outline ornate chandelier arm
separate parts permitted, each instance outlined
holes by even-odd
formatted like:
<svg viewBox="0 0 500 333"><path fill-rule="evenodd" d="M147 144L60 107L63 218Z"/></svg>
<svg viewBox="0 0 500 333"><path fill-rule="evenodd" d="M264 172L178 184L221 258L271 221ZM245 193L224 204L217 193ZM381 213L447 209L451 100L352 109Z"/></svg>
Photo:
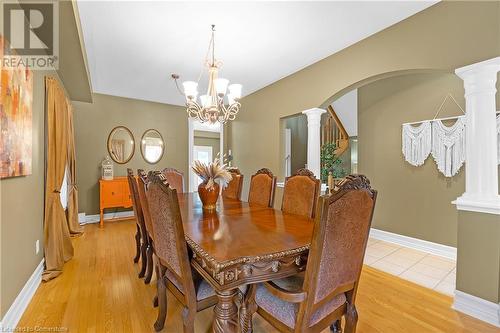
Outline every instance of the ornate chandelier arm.
<svg viewBox="0 0 500 333"><path fill-rule="evenodd" d="M206 114L203 109L196 101L190 100L186 103L186 104L188 116L191 117L197 118L201 123L205 122L209 120Z"/></svg>
<svg viewBox="0 0 500 333"><path fill-rule="evenodd" d="M241 107L241 104L237 101L236 101L232 104L231 104L226 107L224 104L223 98L219 100L219 105L218 105L221 112L220 118L222 123L226 123L229 120L234 120Z"/></svg>

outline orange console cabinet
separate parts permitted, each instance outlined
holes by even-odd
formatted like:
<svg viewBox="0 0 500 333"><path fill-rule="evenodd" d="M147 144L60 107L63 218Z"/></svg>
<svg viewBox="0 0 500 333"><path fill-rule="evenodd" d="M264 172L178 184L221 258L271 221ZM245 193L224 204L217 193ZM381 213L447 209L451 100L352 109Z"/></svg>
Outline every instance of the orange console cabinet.
<svg viewBox="0 0 500 333"><path fill-rule="evenodd" d="M122 207L127 208L132 207L132 200L128 183L127 177L116 177L111 180L105 180L101 179L99 180L100 196L100 227L104 227L104 218L103 214L105 208L113 208Z"/></svg>

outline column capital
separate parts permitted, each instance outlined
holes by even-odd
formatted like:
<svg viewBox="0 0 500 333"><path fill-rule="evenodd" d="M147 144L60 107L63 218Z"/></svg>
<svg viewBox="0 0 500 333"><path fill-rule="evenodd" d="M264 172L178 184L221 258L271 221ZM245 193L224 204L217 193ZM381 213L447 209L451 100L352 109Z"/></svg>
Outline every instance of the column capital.
<svg viewBox="0 0 500 333"><path fill-rule="evenodd" d="M308 124L309 128L311 126L318 127L319 130L319 124L321 120L321 115L327 112L326 111L326 110L319 108L314 108L303 111L301 112L307 116Z"/></svg>
<svg viewBox="0 0 500 333"><path fill-rule="evenodd" d="M480 75L495 74L500 71L500 56L495 58L489 59L481 62L469 65L459 68L455 70L455 74L464 80L468 79L475 75Z"/></svg>
<svg viewBox="0 0 500 333"><path fill-rule="evenodd" d="M302 113L309 117L321 116L322 114L327 112L326 110L319 108L313 108L306 110L302 111Z"/></svg>

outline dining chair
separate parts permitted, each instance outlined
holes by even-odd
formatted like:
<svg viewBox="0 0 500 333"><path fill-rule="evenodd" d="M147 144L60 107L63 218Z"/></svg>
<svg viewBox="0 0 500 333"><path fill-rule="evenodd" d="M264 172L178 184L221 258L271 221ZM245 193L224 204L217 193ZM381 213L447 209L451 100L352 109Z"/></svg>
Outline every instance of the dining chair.
<svg viewBox="0 0 500 333"><path fill-rule="evenodd" d="M227 170L231 173L232 179L228 184L227 187L222 190L222 195L223 197L232 199L241 200L242 187L243 183L243 176L237 168L231 168Z"/></svg>
<svg viewBox="0 0 500 333"><path fill-rule="evenodd" d="M260 315L281 332L319 332L330 326L332 330L340 332L341 316L345 317L344 333L355 333L358 316L355 302L358 285L377 195L377 191L373 190L368 179L363 175L350 176L339 185L339 189L330 195L322 196L319 201L318 214L316 218L305 274L261 284L254 288L257 311Z"/></svg>
<svg viewBox="0 0 500 333"><path fill-rule="evenodd" d="M158 172L148 174L149 182L148 189L146 193L148 201L153 227L157 265L158 283L157 281L159 310L157 320L154 325L155 330L160 331L164 327L167 311L167 300L166 289L170 291L184 307L183 316L183 326L184 332L194 332L194 319L196 313L216 304L217 298L213 289L197 272L192 270L185 238L177 195L177 190L170 187L164 175Z"/></svg>
<svg viewBox="0 0 500 333"><path fill-rule="evenodd" d="M250 186L248 198L249 203L263 206L267 206L272 208L274 204L275 190L277 178L273 174L270 170L266 168L262 168L256 172L256 174L252 175L250 182Z"/></svg>
<svg viewBox="0 0 500 333"><path fill-rule="evenodd" d="M137 263L141 258L141 269L139 273L139 277L142 278L146 275L147 267L147 253L148 240L146 228L144 221L142 210L138 197L137 188L137 183L132 170L127 168L127 177L130 193L132 200L132 204L134 213L136 220L136 228L137 228L135 236L136 246L136 255L134 258L134 262ZM150 282L145 280L146 284Z"/></svg>
<svg viewBox="0 0 500 333"><path fill-rule="evenodd" d="M183 173L173 168L166 168L162 170L162 172L171 187L177 190L177 193L184 193L184 177Z"/></svg>
<svg viewBox="0 0 500 333"><path fill-rule="evenodd" d="M146 190L148 182L148 178L147 175L143 169L138 169L137 174L138 174L137 185L138 191L138 196L142 212L142 214L145 226L147 241L146 253L147 263L147 271L145 277L145 282L148 283L150 282L152 277L154 264L153 265L154 243L152 225L146 194Z"/></svg>
<svg viewBox="0 0 500 333"><path fill-rule="evenodd" d="M316 209L316 205L320 191L320 180L315 177L313 173L309 170L303 168L296 171L294 175L286 178L285 180L281 210L287 213L305 216L310 218L314 218Z"/></svg>

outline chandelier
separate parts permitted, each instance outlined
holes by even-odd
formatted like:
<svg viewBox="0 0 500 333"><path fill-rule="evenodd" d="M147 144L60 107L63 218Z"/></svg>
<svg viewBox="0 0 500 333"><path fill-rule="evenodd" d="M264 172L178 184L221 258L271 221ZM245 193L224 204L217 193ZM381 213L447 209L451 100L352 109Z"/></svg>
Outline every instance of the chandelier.
<svg viewBox="0 0 500 333"><path fill-rule="evenodd" d="M208 68L208 87L206 95L200 95L198 100L198 82L192 81L186 81L182 83L183 87L183 94L186 99L186 105L188 116L195 118L203 123L208 122L212 124L219 122L223 124L230 120L234 120L241 107L239 100L241 98L242 84L233 84L229 85L229 80L218 77L218 72L222 64L220 61L216 61L215 56L215 25L212 25L212 33L206 59L206 65ZM180 77L175 74L171 74L179 91L180 91L177 81ZM211 59L207 58L211 51Z"/></svg>

